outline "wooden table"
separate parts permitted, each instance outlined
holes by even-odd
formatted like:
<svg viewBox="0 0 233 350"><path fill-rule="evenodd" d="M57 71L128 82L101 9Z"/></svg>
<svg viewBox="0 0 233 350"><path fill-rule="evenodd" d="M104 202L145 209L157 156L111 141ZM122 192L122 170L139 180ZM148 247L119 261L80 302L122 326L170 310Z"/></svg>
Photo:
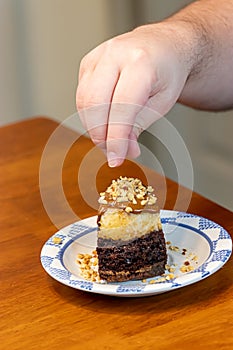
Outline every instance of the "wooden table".
<svg viewBox="0 0 233 350"><path fill-rule="evenodd" d="M101 191L117 176L122 175L143 177L144 173L138 165L128 161L118 169L108 169L104 158L97 149L92 154L93 146L88 138L78 136L72 131L61 127L58 141L51 145L47 157L41 184L47 196L44 200L56 203L48 215L43 205L39 188L39 173L41 158L46 144L58 124L46 118L36 118L7 126L0 129L0 190L1 212L0 216L1 272L1 291L0 350L25 349L145 349L233 349L233 279L232 258L215 274L198 283L160 295L142 298L118 298L89 293L70 288L56 281L46 274L40 263L40 252L44 243L57 229L70 223L76 217L83 218L97 214L95 208L84 200L78 179L79 171L83 172L81 181L96 201L96 188ZM224 226L229 233L233 234L233 216L231 212L193 192L188 211L208 218ZM164 204L166 209L173 209L178 185L167 179L167 193ZM149 171L154 186L162 196L164 183L159 175ZM67 202L72 210L70 211L59 202L60 196L56 189L60 180ZM187 189L182 189L182 196L176 209L184 210L190 193ZM64 149L74 138L78 138L66 153L64 159ZM63 160L62 170L59 174L61 161Z"/></svg>

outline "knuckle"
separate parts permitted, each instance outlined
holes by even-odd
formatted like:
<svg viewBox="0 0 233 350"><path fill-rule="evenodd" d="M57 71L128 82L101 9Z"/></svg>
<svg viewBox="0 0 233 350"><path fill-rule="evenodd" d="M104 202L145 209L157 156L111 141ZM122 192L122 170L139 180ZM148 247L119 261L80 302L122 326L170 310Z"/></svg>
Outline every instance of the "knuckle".
<svg viewBox="0 0 233 350"><path fill-rule="evenodd" d="M104 136L96 132L92 133L94 132L89 132L89 134L92 140L95 145L101 145L105 143L105 139Z"/></svg>
<svg viewBox="0 0 233 350"><path fill-rule="evenodd" d="M89 91L85 88L80 85L77 89L76 98L76 104L78 109L87 109L92 107L96 107L100 105L100 100L96 94L91 92L89 89Z"/></svg>

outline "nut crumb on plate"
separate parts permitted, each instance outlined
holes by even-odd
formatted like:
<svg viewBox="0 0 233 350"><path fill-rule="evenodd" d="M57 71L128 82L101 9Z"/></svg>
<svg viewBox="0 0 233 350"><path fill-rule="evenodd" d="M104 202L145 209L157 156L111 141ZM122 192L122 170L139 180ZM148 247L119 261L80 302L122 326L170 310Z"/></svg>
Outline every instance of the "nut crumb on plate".
<svg viewBox="0 0 233 350"><path fill-rule="evenodd" d="M55 237L57 236L53 237L52 241L53 241L54 244L61 244L62 242L62 238L60 237Z"/></svg>
<svg viewBox="0 0 233 350"><path fill-rule="evenodd" d="M186 260L182 262L182 265L175 264L166 264L165 268L166 272L161 276L157 277L153 279L144 279L141 281L142 283L153 284L165 282L169 281L177 277L176 271L183 273L187 273L193 271L194 269L193 263L198 264L198 258L196 254L190 252L185 248L181 249L178 247L173 245L168 241L169 246L168 248L176 253L178 253L182 256L184 252L187 253L189 260L188 260L186 255ZM101 280L98 273L98 261L97 252L94 250L91 254L85 253L86 254L80 253L77 256L77 264L79 268L80 272L80 276L89 281L101 283L105 283L105 281ZM59 245L61 238L60 240L58 236L53 238L58 238L53 242Z"/></svg>

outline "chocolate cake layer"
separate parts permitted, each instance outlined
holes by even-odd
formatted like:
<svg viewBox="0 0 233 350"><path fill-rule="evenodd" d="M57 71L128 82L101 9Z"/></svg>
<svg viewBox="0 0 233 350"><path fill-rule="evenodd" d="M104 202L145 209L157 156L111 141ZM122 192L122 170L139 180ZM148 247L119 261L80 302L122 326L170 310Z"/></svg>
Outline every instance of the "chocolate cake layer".
<svg viewBox="0 0 233 350"><path fill-rule="evenodd" d="M131 280L140 280L162 275L164 272L164 262L160 262L154 264L150 266L145 267L142 269L129 272L130 271L124 271L116 272L109 270L99 272L99 274L100 278L108 282L123 282Z"/></svg>
<svg viewBox="0 0 233 350"><path fill-rule="evenodd" d="M167 260L166 246L163 232L162 231L153 231L139 238L134 239L130 241L124 241L98 238L98 245L97 249L100 278L110 282L117 281L122 281L132 279L141 279L163 274L165 269L165 265Z"/></svg>

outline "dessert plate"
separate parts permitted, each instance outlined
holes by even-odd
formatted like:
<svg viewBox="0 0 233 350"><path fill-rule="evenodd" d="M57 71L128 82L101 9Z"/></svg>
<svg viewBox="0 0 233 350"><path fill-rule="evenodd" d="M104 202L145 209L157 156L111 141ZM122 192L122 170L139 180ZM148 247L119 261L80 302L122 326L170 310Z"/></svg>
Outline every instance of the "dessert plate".
<svg viewBox="0 0 233 350"><path fill-rule="evenodd" d="M51 237L44 245L41 252L41 262L43 267L48 274L56 280L70 287L84 291L121 297L134 297L154 295L174 290L195 283L208 277L217 271L227 262L232 252L232 241L230 236L225 229L214 222L202 217L187 213L174 211L161 210L160 214L164 233L167 242L168 262L169 266L172 267L172 273L167 272L163 278L157 277L144 280L113 283L106 283L92 282L84 279L80 276L77 261L77 255L80 253L90 253L95 249L97 238L96 216L79 221L60 230Z"/></svg>

